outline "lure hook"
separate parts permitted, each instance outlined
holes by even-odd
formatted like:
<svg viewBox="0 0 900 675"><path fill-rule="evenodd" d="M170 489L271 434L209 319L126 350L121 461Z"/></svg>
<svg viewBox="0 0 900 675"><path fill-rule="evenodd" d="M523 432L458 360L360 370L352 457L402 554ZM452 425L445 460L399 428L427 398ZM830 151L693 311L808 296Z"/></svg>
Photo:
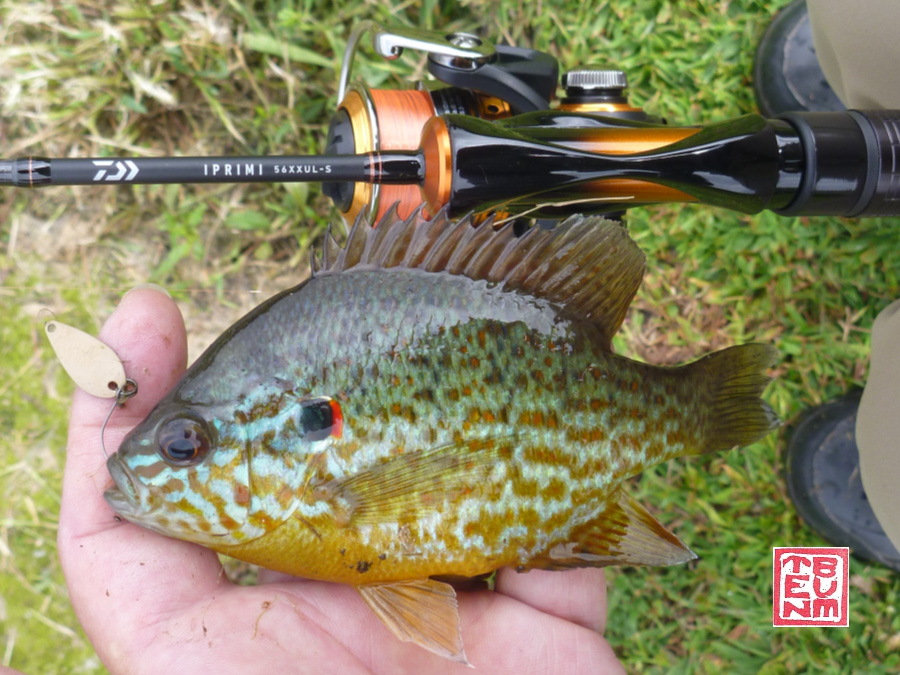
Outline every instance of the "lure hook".
<svg viewBox="0 0 900 675"><path fill-rule="evenodd" d="M100 432L100 440L101 448L106 459L109 459L108 454L105 448L104 437L106 427L114 410L125 403L129 399L138 393L138 386L135 380L128 378L123 385L116 390L114 402L102 425Z"/></svg>

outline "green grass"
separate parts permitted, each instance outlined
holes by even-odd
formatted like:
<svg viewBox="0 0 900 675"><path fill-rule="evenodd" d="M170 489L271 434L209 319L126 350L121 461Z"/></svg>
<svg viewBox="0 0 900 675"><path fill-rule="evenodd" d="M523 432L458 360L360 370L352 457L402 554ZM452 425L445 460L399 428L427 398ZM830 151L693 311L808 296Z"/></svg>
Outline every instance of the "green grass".
<svg viewBox="0 0 900 675"><path fill-rule="evenodd" d="M646 0L540 3L470 0L448 8L439 3L333 3L293 0L205 3L64 0L0 1L0 155L50 155L305 153L319 151L336 95L337 68L350 28L363 18L428 28L461 29L552 52L567 67L601 62L616 64L630 75L632 102L675 123L704 123L754 111L750 76L755 46L777 4L755 0L668 2ZM125 289L149 279L170 288L187 315L194 353L261 298L303 278L308 250L335 217L316 186L159 186L0 191L0 495L0 663L31 673L103 673L72 613L56 558L55 539L70 386L40 332L39 310L47 307L61 320L95 332ZM766 396L785 419L865 381L870 327L876 313L900 293L897 222L744 216L710 208L663 206L631 211L629 228L649 259L649 274L616 345L619 350L660 364L685 360L723 346L754 340L774 343L785 356ZM634 480L633 493L702 556L687 568L610 571L609 639L632 672L714 673L895 672L900 668L900 576L853 560L850 629L772 629L771 624L771 546L822 544L795 516L780 476L783 435L711 460L678 460ZM405 87L411 74L424 72L421 58L407 57L389 65L370 57L357 60L357 70L371 86Z"/></svg>

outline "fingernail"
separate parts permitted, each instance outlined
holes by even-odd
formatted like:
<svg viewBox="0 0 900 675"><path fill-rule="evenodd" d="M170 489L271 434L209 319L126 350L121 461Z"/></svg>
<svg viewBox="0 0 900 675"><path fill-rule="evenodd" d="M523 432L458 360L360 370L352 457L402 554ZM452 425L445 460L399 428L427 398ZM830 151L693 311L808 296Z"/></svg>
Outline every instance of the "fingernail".
<svg viewBox="0 0 900 675"><path fill-rule="evenodd" d="M158 284L147 282L148 283L143 283L136 286L127 291L122 297L123 300L130 294L135 291L147 289L154 290L163 294L171 298L171 296L167 290Z"/></svg>

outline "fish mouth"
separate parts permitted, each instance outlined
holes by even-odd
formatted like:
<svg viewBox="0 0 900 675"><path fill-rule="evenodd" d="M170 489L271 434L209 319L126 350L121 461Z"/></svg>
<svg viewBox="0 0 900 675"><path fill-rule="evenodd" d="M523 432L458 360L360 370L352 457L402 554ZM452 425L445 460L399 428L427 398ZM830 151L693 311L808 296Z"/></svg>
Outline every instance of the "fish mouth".
<svg viewBox="0 0 900 675"><path fill-rule="evenodd" d="M141 513L139 491L137 485L117 453L110 457L107 462L107 467L110 475L116 486L104 491L104 498L111 508L119 515L127 519L134 519Z"/></svg>

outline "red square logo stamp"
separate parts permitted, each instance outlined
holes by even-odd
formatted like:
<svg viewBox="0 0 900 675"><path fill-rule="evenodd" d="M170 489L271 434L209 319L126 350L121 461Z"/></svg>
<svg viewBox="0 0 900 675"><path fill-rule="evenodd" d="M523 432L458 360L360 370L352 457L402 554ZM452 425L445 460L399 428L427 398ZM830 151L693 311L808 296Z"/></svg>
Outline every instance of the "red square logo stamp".
<svg viewBox="0 0 900 675"><path fill-rule="evenodd" d="M806 548L774 547L773 626L824 626L849 627L849 548L810 547Z"/></svg>

